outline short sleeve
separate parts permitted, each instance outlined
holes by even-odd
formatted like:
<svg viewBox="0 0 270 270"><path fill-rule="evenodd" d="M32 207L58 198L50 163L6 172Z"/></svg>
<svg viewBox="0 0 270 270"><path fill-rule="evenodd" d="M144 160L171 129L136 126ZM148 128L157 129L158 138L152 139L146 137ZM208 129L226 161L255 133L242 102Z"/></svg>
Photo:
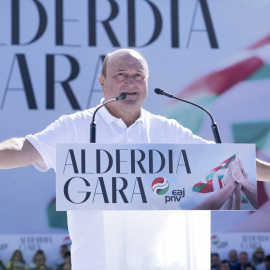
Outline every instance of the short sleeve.
<svg viewBox="0 0 270 270"><path fill-rule="evenodd" d="M72 123L68 116L62 116L57 120L42 131L33 135L31 134L27 135L25 138L35 147L42 157L43 160L32 164L39 170L42 171L46 171L51 168L56 169L56 144L60 142L67 142L71 140L73 135L72 128Z"/></svg>

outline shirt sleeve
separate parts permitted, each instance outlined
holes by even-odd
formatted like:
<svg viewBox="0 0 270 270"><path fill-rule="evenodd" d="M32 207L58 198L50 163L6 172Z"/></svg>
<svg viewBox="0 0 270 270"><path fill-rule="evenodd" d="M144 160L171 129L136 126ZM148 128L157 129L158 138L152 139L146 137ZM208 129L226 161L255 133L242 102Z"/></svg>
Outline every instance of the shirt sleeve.
<svg viewBox="0 0 270 270"><path fill-rule="evenodd" d="M69 118L66 116L62 116L57 120L42 131L33 135L31 134L27 135L25 138L35 147L42 157L43 160L32 164L39 170L42 171L46 171L51 168L56 169L56 144L59 142L68 142L72 134L72 130L69 124Z"/></svg>

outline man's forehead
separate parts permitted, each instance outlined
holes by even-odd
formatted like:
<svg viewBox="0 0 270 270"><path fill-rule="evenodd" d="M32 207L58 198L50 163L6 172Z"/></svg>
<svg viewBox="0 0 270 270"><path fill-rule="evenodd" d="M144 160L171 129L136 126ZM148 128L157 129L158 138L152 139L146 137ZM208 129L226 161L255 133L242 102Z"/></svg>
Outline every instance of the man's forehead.
<svg viewBox="0 0 270 270"><path fill-rule="evenodd" d="M114 66L116 67L112 70L114 71L118 71L116 72L121 71L128 71L130 70L138 72L144 72L146 71L144 67L142 65L138 65L130 64L126 63L125 65L121 65L121 64Z"/></svg>

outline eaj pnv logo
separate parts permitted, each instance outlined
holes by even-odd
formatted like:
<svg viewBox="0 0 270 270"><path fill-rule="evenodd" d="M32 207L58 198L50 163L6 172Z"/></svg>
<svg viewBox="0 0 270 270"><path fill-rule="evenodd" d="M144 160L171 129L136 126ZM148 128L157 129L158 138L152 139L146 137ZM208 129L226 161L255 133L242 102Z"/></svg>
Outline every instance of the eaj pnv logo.
<svg viewBox="0 0 270 270"><path fill-rule="evenodd" d="M165 178L161 177L158 177L154 179L151 186L154 193L155 193L159 195L163 195L167 193L169 189L169 183Z"/></svg>

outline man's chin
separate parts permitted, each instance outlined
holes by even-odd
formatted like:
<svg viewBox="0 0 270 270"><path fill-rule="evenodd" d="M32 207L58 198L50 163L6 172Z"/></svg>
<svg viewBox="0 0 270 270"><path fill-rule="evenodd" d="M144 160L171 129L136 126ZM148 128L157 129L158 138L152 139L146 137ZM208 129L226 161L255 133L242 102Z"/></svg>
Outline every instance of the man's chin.
<svg viewBox="0 0 270 270"><path fill-rule="evenodd" d="M127 97L124 101L123 99L123 102L125 105L132 106L138 105L138 100L132 99Z"/></svg>

